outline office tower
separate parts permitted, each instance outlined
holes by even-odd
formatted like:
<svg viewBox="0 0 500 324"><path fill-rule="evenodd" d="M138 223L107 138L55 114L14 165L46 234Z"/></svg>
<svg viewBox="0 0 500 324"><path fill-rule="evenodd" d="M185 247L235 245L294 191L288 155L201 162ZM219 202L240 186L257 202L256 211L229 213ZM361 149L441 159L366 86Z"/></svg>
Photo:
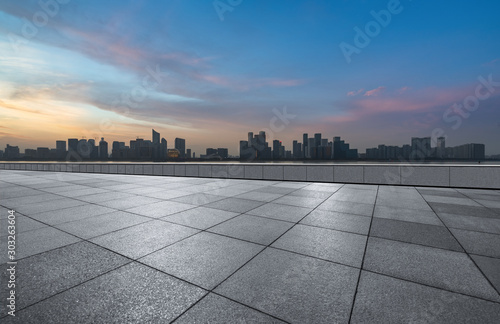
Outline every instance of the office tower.
<svg viewBox="0 0 500 324"><path fill-rule="evenodd" d="M167 140L164 138L161 139L160 148L160 159L162 160L166 160L167 158Z"/></svg>
<svg viewBox="0 0 500 324"><path fill-rule="evenodd" d="M302 154L300 145L302 145L296 140L294 140L292 145L293 157L295 159L301 158Z"/></svg>
<svg viewBox="0 0 500 324"><path fill-rule="evenodd" d="M19 148L18 146L10 146L8 143L5 150L5 157L8 159L17 159L20 157Z"/></svg>
<svg viewBox="0 0 500 324"><path fill-rule="evenodd" d="M226 148L217 148L217 153L221 158L226 159L228 158L228 149Z"/></svg>
<svg viewBox="0 0 500 324"><path fill-rule="evenodd" d="M412 137L411 140L412 149L411 158L414 159L420 159L430 157L431 153L431 139L430 137L426 137L422 138Z"/></svg>
<svg viewBox="0 0 500 324"><path fill-rule="evenodd" d="M445 158L446 149L445 144L445 137L439 137L437 140L437 148L436 152L437 158L441 158L439 159Z"/></svg>
<svg viewBox="0 0 500 324"><path fill-rule="evenodd" d="M68 139L68 153L72 153L77 154L78 146L78 139L77 139L71 138L73 139Z"/></svg>
<svg viewBox="0 0 500 324"><path fill-rule="evenodd" d="M89 159L92 149L91 145L90 145L86 139L81 139L78 141L77 148L77 152L80 156L81 158L85 159Z"/></svg>
<svg viewBox="0 0 500 324"><path fill-rule="evenodd" d="M285 148L284 146L280 146L279 149L279 159L284 159L285 157ZM281 145L281 142L280 143Z"/></svg>
<svg viewBox="0 0 500 324"><path fill-rule="evenodd" d="M302 157L305 158L307 157L308 143L308 134L306 133L303 134L302 149Z"/></svg>
<svg viewBox="0 0 500 324"><path fill-rule="evenodd" d="M100 143L99 141L99 159L103 160L107 160L108 158L108 144L104 139L102 136Z"/></svg>
<svg viewBox="0 0 500 324"><path fill-rule="evenodd" d="M66 141L56 141L56 157L59 161L59 159L64 159L64 158L66 154Z"/></svg>
<svg viewBox="0 0 500 324"><path fill-rule="evenodd" d="M321 133L317 133L315 134L314 135L314 141L315 139L314 143L315 147L317 147L321 146Z"/></svg>
<svg viewBox="0 0 500 324"><path fill-rule="evenodd" d="M315 139L313 138L309 138L307 142L307 158L311 158L310 159L314 158L315 151L314 142L315 144Z"/></svg>
<svg viewBox="0 0 500 324"><path fill-rule="evenodd" d="M213 148L207 148L206 151L206 155L209 156L213 155L217 155L217 150Z"/></svg>
<svg viewBox="0 0 500 324"><path fill-rule="evenodd" d="M248 141L245 141L241 140L239 146L239 151L240 159L248 159Z"/></svg>
<svg viewBox="0 0 500 324"><path fill-rule="evenodd" d="M152 142L155 144L159 144L160 142L160 134L153 129L152 130Z"/></svg>
<svg viewBox="0 0 500 324"><path fill-rule="evenodd" d="M248 146L251 147L253 146L253 141L254 137L253 132L248 132Z"/></svg>
<svg viewBox="0 0 500 324"><path fill-rule="evenodd" d="M50 152L49 148L43 147L38 147L36 153L36 155L37 159L42 160L46 160L49 158Z"/></svg>
<svg viewBox="0 0 500 324"><path fill-rule="evenodd" d="M328 139L321 139L321 146L325 147L328 146Z"/></svg>
<svg viewBox="0 0 500 324"><path fill-rule="evenodd" d="M175 138L175 150L176 148L179 152L179 156L180 158L184 158L185 156L185 139L177 138Z"/></svg>
<svg viewBox="0 0 500 324"><path fill-rule="evenodd" d="M266 143L266 136L265 131L259 131L259 138L261 142L262 143Z"/></svg>
<svg viewBox="0 0 500 324"><path fill-rule="evenodd" d="M186 149L186 157L187 159L191 159L192 155L191 154L191 149Z"/></svg>
<svg viewBox="0 0 500 324"><path fill-rule="evenodd" d="M272 155L273 153L273 159L277 160L278 159L280 158L280 152L281 142L278 140L273 140L273 150Z"/></svg>

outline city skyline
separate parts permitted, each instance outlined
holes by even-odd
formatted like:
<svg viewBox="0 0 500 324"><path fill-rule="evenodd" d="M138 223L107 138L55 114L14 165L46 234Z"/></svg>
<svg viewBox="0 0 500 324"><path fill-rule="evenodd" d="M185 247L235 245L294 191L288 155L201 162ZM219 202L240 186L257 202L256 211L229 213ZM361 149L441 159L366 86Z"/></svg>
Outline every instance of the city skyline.
<svg viewBox="0 0 500 324"><path fill-rule="evenodd" d="M286 5L266 1L204 2L171 1L167 3L153 2L42 1L32 1L0 3L0 70L0 147L17 144L21 149L50 146L61 138L111 138L118 141L126 141L133 137L149 138L150 128L158 129L170 143L176 137L188 139L188 147L199 154L216 143L217 147L228 147L230 155L237 155L239 138L245 129L265 129L289 148L297 134L316 132L332 137L340 135L361 152L381 144L402 146L412 137L445 137L448 145L455 146L465 143L485 143L487 155L499 154L500 60L499 23L496 17L500 4L491 2L443 1L437 3L403 0L331 2L323 1L289 1Z"/></svg>
<svg viewBox="0 0 500 324"><path fill-rule="evenodd" d="M168 141L152 128L151 133L151 140L142 138L130 139L128 143L113 140L111 145L102 137L98 143L97 139L85 139L70 138L66 141L57 140L55 150L48 147L26 148L22 154L18 146L7 144L4 151L0 150L0 159L6 160L27 159L79 161L86 160L111 160L128 161L141 160L148 161L187 160L196 159L201 160L237 158L244 161L265 160L365 160L412 161L435 160L483 160L487 158L498 159L500 155L485 155L485 145L481 143L467 143L455 146L446 145L446 137L433 138L429 137L411 137L411 142L401 146L378 144L377 147L367 148L364 153L353 147L339 136L334 136L331 141L320 133L314 133L310 138L308 133L302 134L302 142L294 139L288 150L281 140L269 138L265 131L253 132L247 132L247 140L240 140L238 154L234 155L230 154L228 148L223 148L212 145L204 150L206 154L198 154L186 145L186 139L175 137L174 146L168 146Z"/></svg>

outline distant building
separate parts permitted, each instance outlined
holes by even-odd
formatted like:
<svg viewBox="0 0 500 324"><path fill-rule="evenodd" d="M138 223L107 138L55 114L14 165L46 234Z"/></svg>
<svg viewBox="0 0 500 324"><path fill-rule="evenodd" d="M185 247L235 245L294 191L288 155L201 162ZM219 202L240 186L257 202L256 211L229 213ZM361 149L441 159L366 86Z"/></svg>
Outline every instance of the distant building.
<svg viewBox="0 0 500 324"><path fill-rule="evenodd" d="M191 159L192 157L191 149L186 149L186 157L187 159Z"/></svg>
<svg viewBox="0 0 500 324"><path fill-rule="evenodd" d="M179 138L175 138L175 150L176 148L179 152L179 156L180 158L184 158L185 156L185 139Z"/></svg>
<svg viewBox="0 0 500 324"><path fill-rule="evenodd" d="M161 139L160 148L160 159L162 160L166 160L167 158L167 140L164 138Z"/></svg>
<svg viewBox="0 0 500 324"><path fill-rule="evenodd" d="M445 137L440 137L437 139L436 156L436 157L442 159L446 157L446 150L445 141Z"/></svg>
<svg viewBox="0 0 500 324"><path fill-rule="evenodd" d="M6 159L10 159L11 160L20 158L20 154L19 147L17 146L10 146L8 143L5 149L5 153L4 154Z"/></svg>
<svg viewBox="0 0 500 324"><path fill-rule="evenodd" d="M108 158L108 144L104 139L102 136L100 143L99 141L99 159L103 160L107 160Z"/></svg>
<svg viewBox="0 0 500 324"><path fill-rule="evenodd" d="M227 159L228 157L228 149L226 148L217 148L217 152L218 156L219 156L224 159Z"/></svg>
<svg viewBox="0 0 500 324"><path fill-rule="evenodd" d="M411 159L414 160L423 159L427 158L431 156L431 138L429 137L420 138L416 137L412 137L411 140L411 148L412 146Z"/></svg>
<svg viewBox="0 0 500 324"><path fill-rule="evenodd" d="M25 149L24 158L29 159L36 159L37 155L37 150L33 149Z"/></svg>
<svg viewBox="0 0 500 324"><path fill-rule="evenodd" d="M66 141L58 141L60 140L56 141L56 158L59 160L61 160L65 158L66 154Z"/></svg>
<svg viewBox="0 0 500 324"><path fill-rule="evenodd" d="M168 149L167 153L167 157L171 159L176 159L180 157L180 153L178 149Z"/></svg>
<svg viewBox="0 0 500 324"><path fill-rule="evenodd" d="M206 154L207 158L209 156L213 156L217 155L217 149L213 148L207 148L206 150Z"/></svg>
<svg viewBox="0 0 500 324"><path fill-rule="evenodd" d="M50 155L50 149L46 147L38 147L37 149L36 158L40 160L45 160L49 159Z"/></svg>

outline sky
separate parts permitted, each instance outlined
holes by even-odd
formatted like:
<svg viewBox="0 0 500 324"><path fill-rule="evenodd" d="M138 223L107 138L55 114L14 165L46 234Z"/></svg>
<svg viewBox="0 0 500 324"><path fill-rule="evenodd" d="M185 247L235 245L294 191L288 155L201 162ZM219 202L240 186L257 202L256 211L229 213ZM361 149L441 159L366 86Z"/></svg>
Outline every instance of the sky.
<svg viewBox="0 0 500 324"><path fill-rule="evenodd" d="M468 143L485 143L487 155L500 153L500 1L350 0L292 0L288 1L248 0L147 1L7 0L0 2L0 150L8 144L22 148L55 147L55 141L70 138L105 138L109 143L140 138L151 139L151 129L158 130L172 148L176 137L186 138L186 147L200 155L209 147L227 147L230 154L239 155L239 140L246 140L248 131L266 130L268 140L279 139L289 150L293 139L302 142L302 133L321 133L325 139L340 136L360 152L379 144L394 145L410 144L411 137L446 137L447 147Z"/></svg>

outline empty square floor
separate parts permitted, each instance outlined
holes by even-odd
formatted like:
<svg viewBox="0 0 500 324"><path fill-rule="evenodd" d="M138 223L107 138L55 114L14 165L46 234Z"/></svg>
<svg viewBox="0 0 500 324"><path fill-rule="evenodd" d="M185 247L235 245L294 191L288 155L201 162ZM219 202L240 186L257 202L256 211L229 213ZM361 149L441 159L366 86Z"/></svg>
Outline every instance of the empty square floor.
<svg viewBox="0 0 500 324"><path fill-rule="evenodd" d="M227 179L0 170L1 323L376 323L498 323L500 314L500 190L490 190ZM9 226L15 226L15 238L9 236ZM15 305L15 317L8 315Z"/></svg>

